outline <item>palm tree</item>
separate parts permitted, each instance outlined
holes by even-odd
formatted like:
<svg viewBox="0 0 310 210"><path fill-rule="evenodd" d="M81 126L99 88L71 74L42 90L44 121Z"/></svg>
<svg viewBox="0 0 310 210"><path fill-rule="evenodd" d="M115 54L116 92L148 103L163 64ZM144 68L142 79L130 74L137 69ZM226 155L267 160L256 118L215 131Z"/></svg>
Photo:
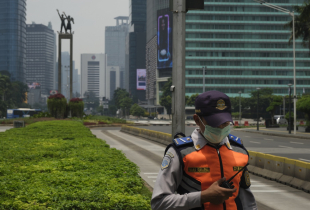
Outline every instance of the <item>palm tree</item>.
<svg viewBox="0 0 310 210"><path fill-rule="evenodd" d="M302 42L303 46L308 48L309 50L309 56L310 54L310 0L306 0L303 5L299 6L293 6L295 13L296 13L300 14L295 16L295 38L302 38ZM290 44L293 38L293 21L291 21L286 24L285 23L285 27L288 27L292 30L291 35L289 40L289 44Z"/></svg>

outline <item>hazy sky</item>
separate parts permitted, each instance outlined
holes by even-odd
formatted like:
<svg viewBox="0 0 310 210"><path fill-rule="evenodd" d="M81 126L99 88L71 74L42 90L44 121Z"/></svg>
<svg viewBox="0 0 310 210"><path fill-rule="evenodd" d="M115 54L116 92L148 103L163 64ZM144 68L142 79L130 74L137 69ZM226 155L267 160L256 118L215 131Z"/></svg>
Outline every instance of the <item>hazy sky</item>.
<svg viewBox="0 0 310 210"><path fill-rule="evenodd" d="M83 53L105 53L105 26L112 26L116 25L115 17L120 16L129 16L129 0L27 0L27 24L34 22L37 24L41 24L48 25L48 22L52 22L53 29L55 32L60 31L61 22L56 9L59 9L60 13L64 12L74 18L74 24L72 24L72 31L74 31L73 58L75 61L75 67L79 69L80 73L80 55ZM62 41L63 51L69 51L69 41ZM57 37L57 48L58 46L58 35ZM58 48L57 50L57 57L58 55Z"/></svg>

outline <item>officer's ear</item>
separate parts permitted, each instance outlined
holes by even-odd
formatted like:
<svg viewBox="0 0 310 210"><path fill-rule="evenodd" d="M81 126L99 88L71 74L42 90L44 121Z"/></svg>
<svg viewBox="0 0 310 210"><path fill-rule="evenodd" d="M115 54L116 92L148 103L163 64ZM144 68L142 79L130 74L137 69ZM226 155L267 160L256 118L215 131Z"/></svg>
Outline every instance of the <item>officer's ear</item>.
<svg viewBox="0 0 310 210"><path fill-rule="evenodd" d="M193 115L194 122L195 120L196 125L200 127L201 125L201 120L200 120L198 115L196 114Z"/></svg>

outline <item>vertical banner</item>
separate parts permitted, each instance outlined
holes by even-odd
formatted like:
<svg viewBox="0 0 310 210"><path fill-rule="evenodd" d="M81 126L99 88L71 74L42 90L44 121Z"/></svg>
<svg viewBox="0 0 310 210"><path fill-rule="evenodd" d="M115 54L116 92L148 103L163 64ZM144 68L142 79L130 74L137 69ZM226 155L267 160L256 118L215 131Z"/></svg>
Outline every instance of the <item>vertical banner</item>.
<svg viewBox="0 0 310 210"><path fill-rule="evenodd" d="M171 68L172 68L172 19L172 15L171 11L170 11L166 9L162 10L158 10L157 15L157 27L158 25L157 32L157 50L157 65L158 69Z"/></svg>
<svg viewBox="0 0 310 210"><path fill-rule="evenodd" d="M137 69L137 90L146 90L146 69Z"/></svg>

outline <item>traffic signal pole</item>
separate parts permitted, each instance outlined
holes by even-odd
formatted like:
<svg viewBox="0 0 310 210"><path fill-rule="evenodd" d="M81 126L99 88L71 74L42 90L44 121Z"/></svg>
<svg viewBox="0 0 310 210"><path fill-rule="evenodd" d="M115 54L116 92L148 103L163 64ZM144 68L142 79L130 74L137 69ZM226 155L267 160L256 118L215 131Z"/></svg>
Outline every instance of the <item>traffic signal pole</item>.
<svg viewBox="0 0 310 210"><path fill-rule="evenodd" d="M172 73L172 84L171 88L172 96L172 137L178 132L185 133L185 26L186 4L186 0L173 0L172 6L173 16L173 49L172 58L173 62Z"/></svg>

